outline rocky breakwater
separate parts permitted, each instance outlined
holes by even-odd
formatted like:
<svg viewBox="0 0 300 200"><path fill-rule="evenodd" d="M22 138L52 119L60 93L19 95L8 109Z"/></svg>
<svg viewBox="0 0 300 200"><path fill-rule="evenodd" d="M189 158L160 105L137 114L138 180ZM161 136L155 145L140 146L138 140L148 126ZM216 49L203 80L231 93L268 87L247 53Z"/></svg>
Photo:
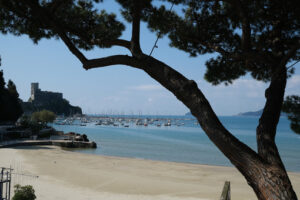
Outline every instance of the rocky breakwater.
<svg viewBox="0 0 300 200"><path fill-rule="evenodd" d="M97 148L97 144L94 142L89 140L87 136L88 135L82 134L71 132L68 133L60 135L64 137L64 140L52 140L52 144L54 145L63 147L68 148Z"/></svg>
<svg viewBox="0 0 300 200"><path fill-rule="evenodd" d="M97 144L95 142L91 142L75 141L65 141L67 140L62 141L56 140L58 141L53 140L55 141L52 141L52 145L58 146L66 148L97 148Z"/></svg>

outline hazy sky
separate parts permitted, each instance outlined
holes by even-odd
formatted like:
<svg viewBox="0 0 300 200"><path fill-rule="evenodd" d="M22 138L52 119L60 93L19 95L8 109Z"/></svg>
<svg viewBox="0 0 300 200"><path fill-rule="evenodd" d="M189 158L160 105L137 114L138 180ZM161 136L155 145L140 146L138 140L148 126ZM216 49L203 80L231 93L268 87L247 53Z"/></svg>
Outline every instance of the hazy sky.
<svg viewBox="0 0 300 200"><path fill-rule="evenodd" d="M11 78L15 83L21 98L26 102L30 95L30 82L39 82L42 90L62 92L65 98L69 100L71 104L80 106L85 113L94 114L100 113L117 114L167 114L178 115L186 113L188 110L182 103L178 101L174 95L162 87L155 81L142 71L126 66L113 66L85 71L76 57L72 55L62 41L58 40L41 40L38 45L34 45L33 43L27 36L17 37L10 35L1 35L0 40L0 54L2 58L2 67L6 81ZM205 71L205 62L210 56L200 56L196 58L190 58L188 54L173 48L169 47L169 42L166 37L158 41L158 47L152 55L169 65L187 77L196 81L218 115L230 115L247 111L254 111L262 108L265 102L264 95L264 91L267 86L265 83L256 81L249 76L246 76L235 81L232 85L228 86L221 85L217 86L212 86L203 79ZM85 53L88 58L96 58L116 54L130 54L127 50L117 47L109 49L101 49L97 48L91 51ZM155 34L148 31L145 24L142 24L141 37L141 45L144 52L149 53L156 38ZM286 94L300 94L300 62L295 66L296 70L295 75L289 80L287 85ZM119 6L112 0L105 0L104 7L109 10L118 12ZM122 37L129 40L130 36L131 27L128 26Z"/></svg>

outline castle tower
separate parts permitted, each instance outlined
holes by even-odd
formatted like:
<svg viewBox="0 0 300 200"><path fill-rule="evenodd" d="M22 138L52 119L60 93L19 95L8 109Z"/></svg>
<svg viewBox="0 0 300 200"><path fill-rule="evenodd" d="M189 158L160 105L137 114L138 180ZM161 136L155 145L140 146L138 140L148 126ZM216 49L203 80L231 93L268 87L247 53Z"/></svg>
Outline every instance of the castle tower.
<svg viewBox="0 0 300 200"><path fill-rule="evenodd" d="M31 83L31 97L30 98L32 102L35 98L35 95L36 93L39 89L39 83Z"/></svg>

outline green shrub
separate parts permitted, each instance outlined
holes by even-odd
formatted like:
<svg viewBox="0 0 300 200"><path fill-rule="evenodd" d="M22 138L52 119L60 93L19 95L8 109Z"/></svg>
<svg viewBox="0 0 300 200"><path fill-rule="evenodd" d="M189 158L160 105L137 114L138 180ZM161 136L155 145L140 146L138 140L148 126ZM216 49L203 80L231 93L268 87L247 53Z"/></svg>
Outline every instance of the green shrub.
<svg viewBox="0 0 300 200"><path fill-rule="evenodd" d="M39 122L45 124L51 122L53 122L54 121L56 117L55 113L52 112L47 110L43 110L41 111L32 113L32 116L31 117L33 121Z"/></svg>
<svg viewBox="0 0 300 200"><path fill-rule="evenodd" d="M34 200L36 199L35 192L35 191L31 185L22 186L18 184L14 186L15 190L14 191L15 195L13 196L12 200Z"/></svg>

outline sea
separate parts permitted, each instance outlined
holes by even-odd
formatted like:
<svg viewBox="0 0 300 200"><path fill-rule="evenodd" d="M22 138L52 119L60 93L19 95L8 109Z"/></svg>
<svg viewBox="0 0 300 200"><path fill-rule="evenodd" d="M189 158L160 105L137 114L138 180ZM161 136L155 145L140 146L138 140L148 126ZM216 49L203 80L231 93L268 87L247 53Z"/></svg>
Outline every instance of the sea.
<svg viewBox="0 0 300 200"><path fill-rule="evenodd" d="M142 125L138 125L134 122L129 122L127 127L118 124L118 126L108 125L99 125L95 122L86 123L84 126L79 123L71 125L63 125L51 124L57 130L66 132L74 132L87 135L89 139L97 143L98 148L94 149L72 149L72 151L89 154L124 157L155 160L200 164L223 166L232 166L228 159L222 154L210 140L201 128L195 119L190 116L139 116L140 119L160 118L161 123L170 120L172 126L156 125L160 122L155 122L146 126ZM281 116L277 129L276 143L283 161L288 171L300 172L300 136L290 130L290 123L286 116ZM225 127L236 137L256 151L256 133L255 133L259 118L252 116L225 116L220 118ZM111 116L117 119L118 116Z"/></svg>

